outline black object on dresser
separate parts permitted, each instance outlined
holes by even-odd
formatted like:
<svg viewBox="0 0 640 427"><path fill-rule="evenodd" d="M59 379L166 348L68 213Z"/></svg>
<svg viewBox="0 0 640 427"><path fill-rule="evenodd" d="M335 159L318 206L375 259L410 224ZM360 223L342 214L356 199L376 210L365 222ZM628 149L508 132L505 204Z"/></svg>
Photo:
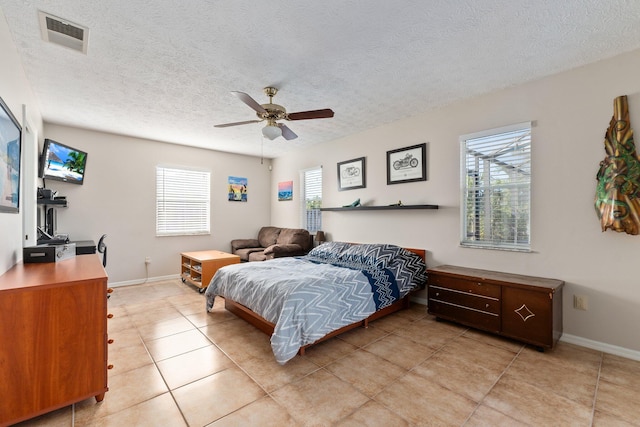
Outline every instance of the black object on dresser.
<svg viewBox="0 0 640 427"><path fill-rule="evenodd" d="M428 269L428 313L441 318L522 341L535 346L541 351L545 348L553 348L562 334L562 288L565 281L447 265Z"/></svg>

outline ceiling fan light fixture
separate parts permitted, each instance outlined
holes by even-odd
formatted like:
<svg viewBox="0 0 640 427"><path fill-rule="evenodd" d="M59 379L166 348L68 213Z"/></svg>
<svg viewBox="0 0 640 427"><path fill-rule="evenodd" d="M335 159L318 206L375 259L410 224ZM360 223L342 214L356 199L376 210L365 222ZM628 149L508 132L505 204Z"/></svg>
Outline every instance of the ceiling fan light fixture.
<svg viewBox="0 0 640 427"><path fill-rule="evenodd" d="M276 124L269 124L263 128L262 131L263 135L270 140L274 140L274 139L279 137L282 136L282 131L280 127Z"/></svg>

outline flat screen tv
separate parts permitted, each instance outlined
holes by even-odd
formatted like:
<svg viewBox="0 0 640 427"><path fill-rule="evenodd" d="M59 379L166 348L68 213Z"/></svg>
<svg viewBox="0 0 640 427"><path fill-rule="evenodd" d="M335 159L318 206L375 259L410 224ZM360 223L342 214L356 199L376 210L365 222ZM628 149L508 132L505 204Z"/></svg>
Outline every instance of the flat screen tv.
<svg viewBox="0 0 640 427"><path fill-rule="evenodd" d="M44 179L49 179L76 184L83 184L87 157L87 153L50 139L45 139L43 150L40 161L40 172L39 176Z"/></svg>

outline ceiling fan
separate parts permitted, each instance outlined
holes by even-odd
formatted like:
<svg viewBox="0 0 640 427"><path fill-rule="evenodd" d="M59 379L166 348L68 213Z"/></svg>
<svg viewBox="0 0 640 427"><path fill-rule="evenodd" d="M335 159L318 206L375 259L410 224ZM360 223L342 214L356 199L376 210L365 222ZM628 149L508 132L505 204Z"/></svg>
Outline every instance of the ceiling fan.
<svg viewBox="0 0 640 427"><path fill-rule="evenodd" d="M297 135L283 123L278 123L277 120L286 120L290 121L325 118L330 118L334 116L334 112L330 109L313 110L293 113L287 113L285 107L273 103L273 98L279 90L273 87L265 87L264 92L269 98L269 104L259 104L249 95L243 92L235 91L230 92L254 110L259 119L246 121L215 125L214 127L220 128L261 122L266 120L267 124L262 130L264 136L271 140L281 136L287 140L297 139Z"/></svg>

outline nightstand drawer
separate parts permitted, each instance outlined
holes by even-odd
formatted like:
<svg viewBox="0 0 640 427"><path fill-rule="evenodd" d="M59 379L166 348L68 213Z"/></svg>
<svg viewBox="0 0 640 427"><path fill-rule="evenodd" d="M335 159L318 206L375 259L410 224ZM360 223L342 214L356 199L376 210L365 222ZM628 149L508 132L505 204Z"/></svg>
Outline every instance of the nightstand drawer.
<svg viewBox="0 0 640 427"><path fill-rule="evenodd" d="M497 314L489 313L437 299L429 299L428 304L428 311L429 313L441 318L454 321L489 331L496 332L500 331L500 316Z"/></svg>
<svg viewBox="0 0 640 427"><path fill-rule="evenodd" d="M472 294L487 296L496 298L500 298L501 292L501 287L497 285L484 283L480 280L472 280L452 277L434 274L429 275L429 284L466 292Z"/></svg>
<svg viewBox="0 0 640 427"><path fill-rule="evenodd" d="M428 292L428 296L429 300L436 300L457 305L492 314L500 315L500 299L493 297L489 297L481 295L472 294L465 291L445 288L437 286L429 285Z"/></svg>

